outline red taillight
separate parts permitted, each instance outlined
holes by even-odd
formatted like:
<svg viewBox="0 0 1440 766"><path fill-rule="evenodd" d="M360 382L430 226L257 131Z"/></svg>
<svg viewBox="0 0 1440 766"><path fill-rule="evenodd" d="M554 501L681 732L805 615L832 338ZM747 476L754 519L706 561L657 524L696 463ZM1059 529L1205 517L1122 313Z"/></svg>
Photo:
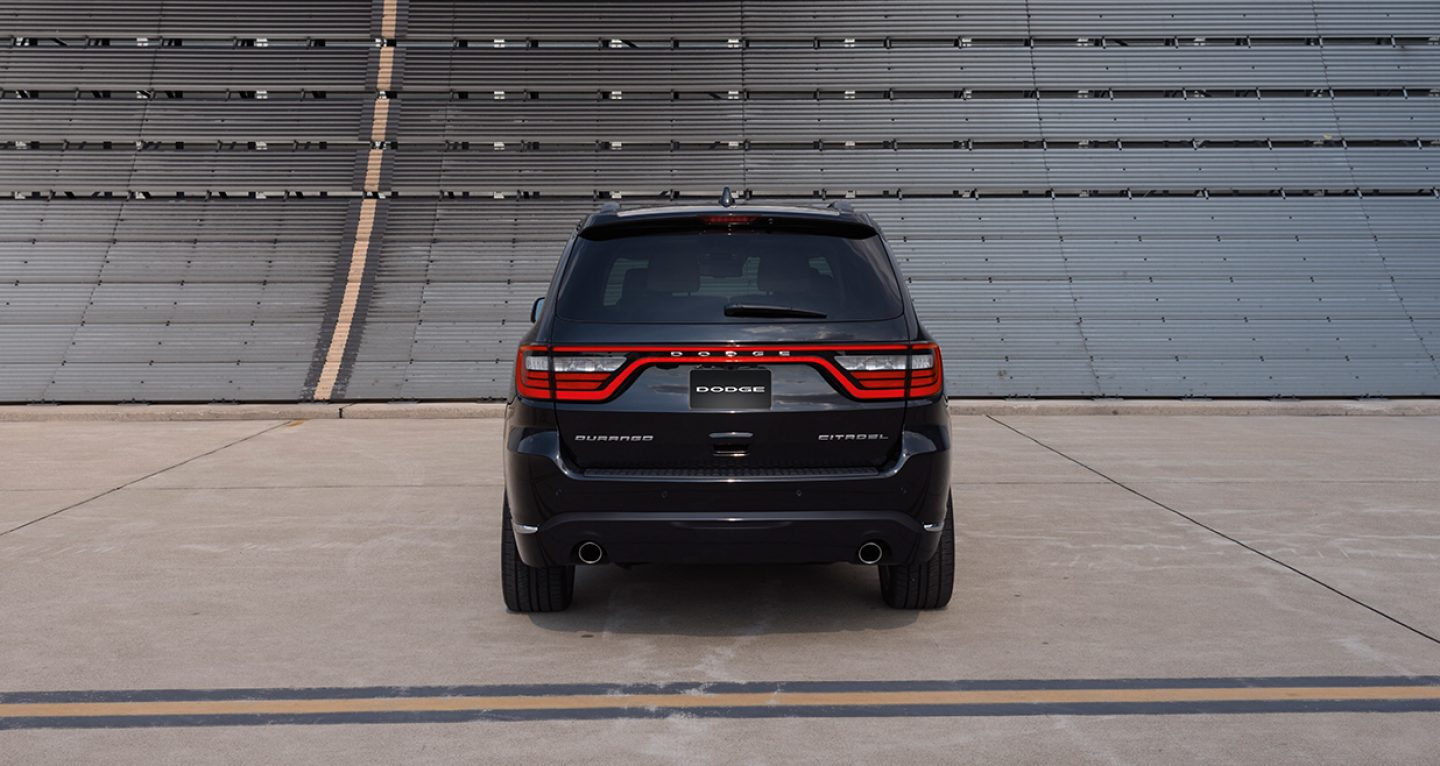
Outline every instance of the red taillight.
<svg viewBox="0 0 1440 766"><path fill-rule="evenodd" d="M939 349L934 343L907 345L896 344L779 346L625 346L621 347L528 345L521 348L516 361L516 386L518 394L533 399L581 402L602 402L616 395L646 367L660 363L689 365L774 364L805 364L824 371L847 395L859 400L894 400L935 396L944 388Z"/></svg>
<svg viewBox="0 0 1440 766"><path fill-rule="evenodd" d="M916 347L916 351L927 350L932 360L929 367L918 369L912 366L909 379L908 394L909 398L920 398L938 395L943 388L943 373L940 350L937 344L925 344Z"/></svg>
<svg viewBox="0 0 1440 766"><path fill-rule="evenodd" d="M516 362L516 389L521 395L531 398L570 401L592 401L609 397L602 391L628 361L625 356L584 354L554 355L550 347L542 345L522 346Z"/></svg>
<svg viewBox="0 0 1440 766"><path fill-rule="evenodd" d="M858 398L878 400L927 397L937 394L943 386L943 378L939 366L939 352L936 344L919 344L903 349L909 353L874 354L850 351L835 357L836 362L856 388L851 394Z"/></svg>
<svg viewBox="0 0 1440 766"><path fill-rule="evenodd" d="M552 399L552 382L548 364L542 369L532 369L534 359L543 359L547 346L523 346L517 356L515 374L517 392L523 397L538 399Z"/></svg>

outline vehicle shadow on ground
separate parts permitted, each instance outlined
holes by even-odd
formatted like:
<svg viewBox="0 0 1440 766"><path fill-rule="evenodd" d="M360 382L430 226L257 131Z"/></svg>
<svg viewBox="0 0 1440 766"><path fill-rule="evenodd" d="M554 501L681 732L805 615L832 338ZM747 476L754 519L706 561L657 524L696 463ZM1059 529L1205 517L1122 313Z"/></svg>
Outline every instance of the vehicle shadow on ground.
<svg viewBox="0 0 1440 766"><path fill-rule="evenodd" d="M878 578L873 568L839 564L825 565L720 566L683 566L647 565L624 569L607 566L578 569L574 602L567 612L529 615L536 626L553 631L648 635L727 636L790 634L899 629L917 622L917 612L890 609L881 601Z"/></svg>

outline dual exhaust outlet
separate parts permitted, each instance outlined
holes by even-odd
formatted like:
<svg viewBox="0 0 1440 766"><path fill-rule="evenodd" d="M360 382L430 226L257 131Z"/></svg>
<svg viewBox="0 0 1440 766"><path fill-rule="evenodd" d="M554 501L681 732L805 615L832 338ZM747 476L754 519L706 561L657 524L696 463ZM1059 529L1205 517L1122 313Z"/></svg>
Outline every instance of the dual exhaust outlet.
<svg viewBox="0 0 1440 766"><path fill-rule="evenodd" d="M605 549L596 541L583 541L576 547L575 554L580 563L587 565L593 565L601 563L605 558ZM878 564L883 558L885 553L883 545L876 541L867 541L859 546L856 553L856 557L860 564L873 565Z"/></svg>

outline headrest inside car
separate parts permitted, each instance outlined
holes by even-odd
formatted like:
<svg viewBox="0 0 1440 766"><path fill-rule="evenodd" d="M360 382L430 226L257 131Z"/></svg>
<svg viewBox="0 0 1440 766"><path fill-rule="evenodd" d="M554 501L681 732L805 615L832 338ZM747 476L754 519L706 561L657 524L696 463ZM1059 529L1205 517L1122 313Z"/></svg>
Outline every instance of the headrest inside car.
<svg viewBox="0 0 1440 766"><path fill-rule="evenodd" d="M647 286L649 290L664 293L691 293L699 289L700 281L700 272L698 258L692 254L670 254L650 259L647 273Z"/></svg>
<svg viewBox="0 0 1440 766"><path fill-rule="evenodd" d="M648 290L648 268L631 268L625 272L618 301L622 303L629 303L644 299L644 295Z"/></svg>
<svg viewBox="0 0 1440 766"><path fill-rule="evenodd" d="M761 291L768 293L799 293L807 290L813 273L806 258L789 254L769 254L760 261L757 277L758 286Z"/></svg>

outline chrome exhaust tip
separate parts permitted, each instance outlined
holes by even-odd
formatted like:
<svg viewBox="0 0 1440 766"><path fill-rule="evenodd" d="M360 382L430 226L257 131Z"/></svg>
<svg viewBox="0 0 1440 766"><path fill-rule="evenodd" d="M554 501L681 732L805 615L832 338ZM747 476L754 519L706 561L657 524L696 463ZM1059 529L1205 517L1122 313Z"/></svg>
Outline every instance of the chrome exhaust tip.
<svg viewBox="0 0 1440 766"><path fill-rule="evenodd" d="M593 541L586 541L579 544L576 549L576 556L581 563L588 565L592 565L600 563L603 559L605 554L603 547L598 543Z"/></svg>
<svg viewBox="0 0 1440 766"><path fill-rule="evenodd" d="M878 563L884 556L884 549L882 545L875 541L869 541L864 543L858 548L857 557L860 563L867 565L873 565Z"/></svg>

